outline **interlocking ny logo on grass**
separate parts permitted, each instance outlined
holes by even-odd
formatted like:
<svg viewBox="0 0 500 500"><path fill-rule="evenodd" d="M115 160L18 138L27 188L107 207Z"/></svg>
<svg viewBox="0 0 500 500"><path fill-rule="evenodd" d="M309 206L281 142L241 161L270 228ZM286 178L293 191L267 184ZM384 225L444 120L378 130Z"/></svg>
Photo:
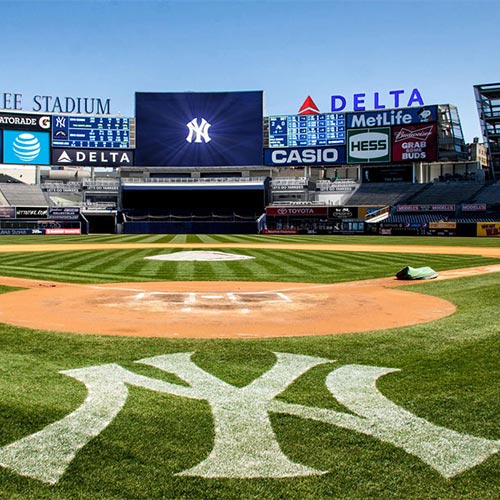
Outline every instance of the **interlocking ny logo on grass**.
<svg viewBox="0 0 500 500"><path fill-rule="evenodd" d="M87 387L88 394L82 405L69 415L37 432L0 449L0 464L20 474L51 484L57 483L79 450L106 428L123 408L128 396L128 386L135 386L184 398L207 401L212 411L215 435L213 449L205 459L190 469L179 472L177 476L197 476L207 478L280 478L323 474L327 472L291 461L281 449L271 424L270 413L285 414L320 422L363 433L400 448L421 460L448 479L479 464L499 450L500 442L466 435L433 424L412 414L388 400L377 389L376 382L378 378L398 369L358 365L346 365L332 370L326 377L326 386L332 395L353 414L289 403L274 399L295 380L313 367L333 361L327 359L286 353L275 353L277 361L271 369L245 387L236 387L221 380L200 368L191 359L191 353L176 353L136 361L176 375L190 385L183 386L136 374L116 364L108 364L60 372L79 381Z"/></svg>

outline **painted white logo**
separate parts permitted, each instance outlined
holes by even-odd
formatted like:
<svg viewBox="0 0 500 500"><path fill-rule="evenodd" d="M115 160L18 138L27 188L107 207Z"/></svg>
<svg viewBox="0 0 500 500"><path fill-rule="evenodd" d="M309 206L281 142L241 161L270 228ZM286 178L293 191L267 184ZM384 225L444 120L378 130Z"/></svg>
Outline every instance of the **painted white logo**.
<svg viewBox="0 0 500 500"><path fill-rule="evenodd" d="M350 413L290 403L275 399L296 379L314 367L332 361L327 359L286 353L275 353L277 362L271 369L245 387L236 387L221 380L200 368L191 359L191 353L176 353L139 360L138 362L178 376L189 385L181 385L143 376L127 370L115 363L60 372L79 381L86 386L88 393L82 405L64 418L49 425L40 431L0 448L0 465L23 475L51 484L57 483L79 450L108 426L124 406L128 396L128 385L190 399L206 401L211 408L215 435L212 451L202 462L175 475L211 478L277 478L323 474L327 472L291 461L281 449L271 424L270 413L284 414L321 422L368 435L397 447L418 458L448 479L481 463L500 449L500 442L466 435L433 424L406 411L383 396L376 387L377 379L398 369L356 365L347 365L332 370L326 377L325 383L328 390Z"/></svg>
<svg viewBox="0 0 500 500"><path fill-rule="evenodd" d="M207 143L211 141L208 131L211 126L203 117L199 125L197 118L195 118L186 125L189 129L189 133L185 140L192 144L194 136L194 143L199 143L203 142Z"/></svg>
<svg viewBox="0 0 500 500"><path fill-rule="evenodd" d="M58 163L72 163L72 161L67 152L65 151L63 151L57 160Z"/></svg>
<svg viewBox="0 0 500 500"><path fill-rule="evenodd" d="M56 117L56 128L65 128L66 124L66 117L65 117L60 116Z"/></svg>
<svg viewBox="0 0 500 500"><path fill-rule="evenodd" d="M16 156L22 161L31 162L37 158L41 150L41 146L39 141L33 134L27 133L22 133L15 138L13 145L13 151Z"/></svg>

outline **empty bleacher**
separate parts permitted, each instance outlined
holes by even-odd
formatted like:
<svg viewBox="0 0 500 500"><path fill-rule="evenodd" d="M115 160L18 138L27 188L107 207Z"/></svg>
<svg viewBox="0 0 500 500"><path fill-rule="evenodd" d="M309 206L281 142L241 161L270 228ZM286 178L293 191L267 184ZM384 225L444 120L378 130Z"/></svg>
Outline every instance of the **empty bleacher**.
<svg viewBox="0 0 500 500"><path fill-rule="evenodd" d="M427 185L426 189L421 190L411 197L411 203L416 205L437 204L456 204L471 201L484 185L472 182L451 182L449 183L435 183Z"/></svg>
<svg viewBox="0 0 500 500"><path fill-rule="evenodd" d="M394 214L382 222L386 223L421 224L432 222L450 222L465 223L488 222L496 222L496 218L480 214L468 216L465 215L461 216L456 216L455 214L445 213L423 213L419 214Z"/></svg>
<svg viewBox="0 0 500 500"><path fill-rule="evenodd" d="M348 204L354 206L362 206L381 205L379 206L395 205L406 202L411 197L423 189L425 185L400 182L392 183L363 183L348 201Z"/></svg>
<svg viewBox="0 0 500 500"><path fill-rule="evenodd" d="M48 202L39 185L30 185L19 183L2 183L0 186L0 190L8 205L13 206L48 206Z"/></svg>
<svg viewBox="0 0 500 500"><path fill-rule="evenodd" d="M500 180L494 184L492 184L482 187L482 189L475 193L474 198L470 201L473 203L484 203L492 205L500 204Z"/></svg>

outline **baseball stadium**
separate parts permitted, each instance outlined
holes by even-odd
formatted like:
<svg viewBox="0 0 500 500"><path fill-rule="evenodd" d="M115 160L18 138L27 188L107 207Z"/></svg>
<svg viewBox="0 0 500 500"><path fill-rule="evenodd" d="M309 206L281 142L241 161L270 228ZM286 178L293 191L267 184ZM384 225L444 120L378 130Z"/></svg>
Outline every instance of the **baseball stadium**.
<svg viewBox="0 0 500 500"><path fill-rule="evenodd" d="M500 272L500 190L494 109L500 84L476 86L487 159L474 158L462 135L458 110L450 104L425 105L415 97L415 104L404 108L321 113L309 96L296 115L265 116L262 91L203 93L135 93L135 117L1 111L0 225L0 497L41 499L134 498L297 498L386 498L497 499L500 437L498 379Z"/></svg>

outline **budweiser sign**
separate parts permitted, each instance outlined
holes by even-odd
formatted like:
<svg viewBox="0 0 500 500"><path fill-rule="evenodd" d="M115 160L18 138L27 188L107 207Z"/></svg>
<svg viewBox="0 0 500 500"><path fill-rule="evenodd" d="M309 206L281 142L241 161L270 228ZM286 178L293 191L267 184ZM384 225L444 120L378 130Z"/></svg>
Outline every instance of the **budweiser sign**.
<svg viewBox="0 0 500 500"><path fill-rule="evenodd" d="M392 127L392 162L433 161L437 159L437 132L436 123L428 125L411 125L396 127Z"/></svg>
<svg viewBox="0 0 500 500"><path fill-rule="evenodd" d="M402 129L398 131L395 137L395 142L399 142L407 140L414 140L425 141L429 138L433 131L434 126L433 125L429 126L414 130L410 130L406 128L402 128Z"/></svg>

